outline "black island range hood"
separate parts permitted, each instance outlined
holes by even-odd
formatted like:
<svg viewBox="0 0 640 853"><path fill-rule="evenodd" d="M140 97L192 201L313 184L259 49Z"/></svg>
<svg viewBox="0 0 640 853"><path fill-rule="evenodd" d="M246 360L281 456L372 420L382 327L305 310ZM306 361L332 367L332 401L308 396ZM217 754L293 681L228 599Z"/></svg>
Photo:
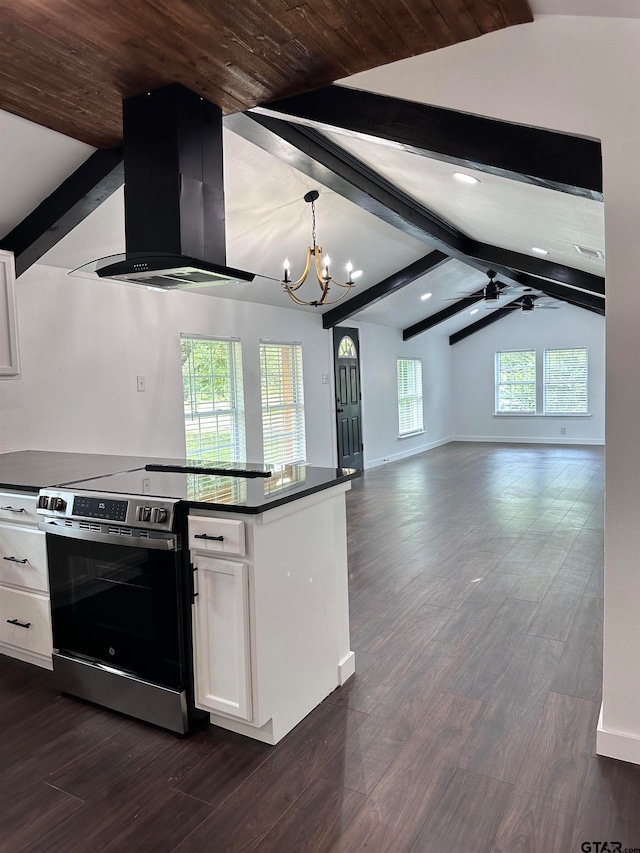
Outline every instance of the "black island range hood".
<svg viewBox="0 0 640 853"><path fill-rule="evenodd" d="M162 289L181 289L253 281L255 274L226 266L222 114L219 108L179 84L173 84L123 100L123 123L125 187L125 231L126 253L93 261L72 272L78 275L89 275Z"/></svg>

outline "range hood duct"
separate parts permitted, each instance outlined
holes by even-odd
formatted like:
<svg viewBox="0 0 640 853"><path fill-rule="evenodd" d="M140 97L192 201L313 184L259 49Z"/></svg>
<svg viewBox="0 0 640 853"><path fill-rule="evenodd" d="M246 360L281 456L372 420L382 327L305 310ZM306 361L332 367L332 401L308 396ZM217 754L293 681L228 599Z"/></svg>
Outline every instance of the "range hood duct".
<svg viewBox="0 0 640 853"><path fill-rule="evenodd" d="M164 289L207 287L213 285L252 281L256 274L226 267L222 110L179 84L171 85L123 100L125 224L126 253L94 261L73 272L80 274L91 273L99 277Z"/></svg>

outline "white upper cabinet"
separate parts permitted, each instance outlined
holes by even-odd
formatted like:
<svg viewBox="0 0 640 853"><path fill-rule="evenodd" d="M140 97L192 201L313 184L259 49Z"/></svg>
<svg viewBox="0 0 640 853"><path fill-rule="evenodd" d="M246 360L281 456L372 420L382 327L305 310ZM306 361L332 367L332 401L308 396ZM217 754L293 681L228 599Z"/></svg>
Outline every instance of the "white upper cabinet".
<svg viewBox="0 0 640 853"><path fill-rule="evenodd" d="M19 375L17 330L15 294L15 267L13 253L6 251L0 250L0 377L15 377Z"/></svg>

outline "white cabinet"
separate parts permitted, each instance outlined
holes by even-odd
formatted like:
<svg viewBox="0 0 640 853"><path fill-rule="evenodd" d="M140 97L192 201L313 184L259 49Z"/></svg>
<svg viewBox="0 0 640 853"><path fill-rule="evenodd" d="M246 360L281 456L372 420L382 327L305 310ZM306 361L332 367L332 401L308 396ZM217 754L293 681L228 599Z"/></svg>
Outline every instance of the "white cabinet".
<svg viewBox="0 0 640 853"><path fill-rule="evenodd" d="M0 652L46 668L52 669L52 640L46 547L46 535L37 529L36 495L22 492L0 491Z"/></svg>
<svg viewBox="0 0 640 853"><path fill-rule="evenodd" d="M213 712L221 712L246 720L252 719L251 688L248 564L218 559L202 554L194 554L192 560L195 572L195 600L194 607L195 639L196 704L199 708Z"/></svg>
<svg viewBox="0 0 640 853"><path fill-rule="evenodd" d="M242 520L195 516L189 518L189 549L224 555L242 556L246 554L245 525Z"/></svg>
<svg viewBox="0 0 640 853"><path fill-rule="evenodd" d="M347 482L255 515L191 509L188 521L191 564L194 568L195 601L193 609L196 706L209 712L211 723L274 745L356 670L349 639L345 493L351 485Z"/></svg>
<svg viewBox="0 0 640 853"><path fill-rule="evenodd" d="M0 249L0 377L15 377L19 375L15 290L15 269L13 253Z"/></svg>

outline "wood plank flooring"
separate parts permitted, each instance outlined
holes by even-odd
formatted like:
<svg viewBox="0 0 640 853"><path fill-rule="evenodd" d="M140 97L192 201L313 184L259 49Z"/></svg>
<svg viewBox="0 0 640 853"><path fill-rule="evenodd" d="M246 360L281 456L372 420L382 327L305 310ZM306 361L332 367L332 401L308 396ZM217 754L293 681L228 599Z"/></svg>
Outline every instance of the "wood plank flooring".
<svg viewBox="0 0 640 853"><path fill-rule="evenodd" d="M277 851L281 853L427 853L571 853L590 841L620 841L622 849L640 847L640 767L595 756L595 734L601 696L603 448L453 443L421 455L366 472L347 496L352 637L358 674L326 700L275 748L212 728L185 739L54 692L48 672L0 656L0 850L77 853L100 851L215 851Z"/></svg>

